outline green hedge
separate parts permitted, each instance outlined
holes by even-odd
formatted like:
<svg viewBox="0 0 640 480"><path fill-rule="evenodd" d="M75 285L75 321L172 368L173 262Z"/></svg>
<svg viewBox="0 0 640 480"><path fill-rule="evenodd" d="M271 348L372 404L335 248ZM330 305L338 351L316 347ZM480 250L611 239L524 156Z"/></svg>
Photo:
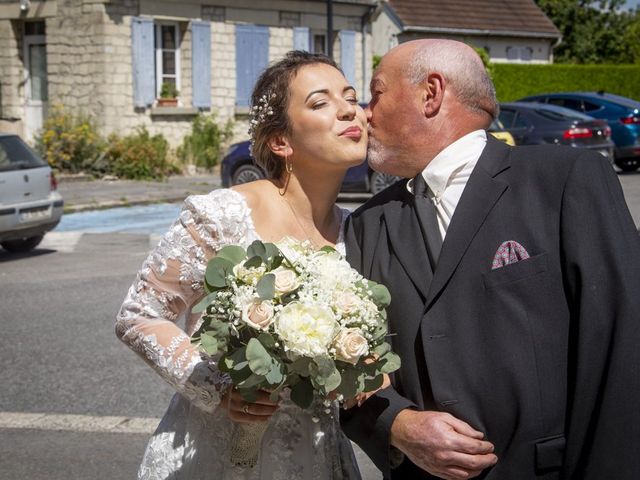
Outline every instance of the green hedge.
<svg viewBox="0 0 640 480"><path fill-rule="evenodd" d="M541 65L503 64L493 64L493 78L496 89L498 100L502 102L512 101L528 95L543 93L569 91L604 91L640 100L640 65L573 65L563 64Z"/></svg>

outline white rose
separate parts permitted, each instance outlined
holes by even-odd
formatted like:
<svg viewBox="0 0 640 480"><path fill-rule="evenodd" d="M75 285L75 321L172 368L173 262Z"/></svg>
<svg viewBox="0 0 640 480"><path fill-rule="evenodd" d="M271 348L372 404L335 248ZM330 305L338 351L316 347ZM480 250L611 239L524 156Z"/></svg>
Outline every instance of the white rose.
<svg viewBox="0 0 640 480"><path fill-rule="evenodd" d="M275 289L276 293L282 295L290 292L295 290L299 287L298 274L293 270L282 267L279 267L269 273L275 274Z"/></svg>
<svg viewBox="0 0 640 480"><path fill-rule="evenodd" d="M333 345L336 350L336 358L338 359L355 365L362 356L368 354L369 350L368 343L362 332L359 328L345 328L338 334L333 343Z"/></svg>
<svg viewBox="0 0 640 480"><path fill-rule="evenodd" d="M350 314L356 311L362 303L359 297L350 291L341 291L335 295L334 304L337 309L344 314Z"/></svg>
<svg viewBox="0 0 640 480"><path fill-rule="evenodd" d="M267 330L269 326L273 323L274 317L274 309L273 304L269 301L261 301L257 299L244 305L242 309L242 320L248 325L255 329L263 330Z"/></svg>
<svg viewBox="0 0 640 480"><path fill-rule="evenodd" d="M324 305L318 304L305 304L298 302L291 302L282 309L275 321L275 330L282 340L286 350L302 356L313 357L327 355L329 347L335 335L338 325L331 309Z"/></svg>

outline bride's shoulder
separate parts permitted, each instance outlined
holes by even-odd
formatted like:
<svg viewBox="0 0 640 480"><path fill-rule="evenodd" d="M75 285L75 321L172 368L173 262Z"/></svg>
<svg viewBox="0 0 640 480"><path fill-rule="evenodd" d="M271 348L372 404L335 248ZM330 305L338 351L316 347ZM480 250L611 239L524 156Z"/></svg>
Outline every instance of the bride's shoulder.
<svg viewBox="0 0 640 480"><path fill-rule="evenodd" d="M242 196L251 210L255 210L266 202L268 202L272 195L274 188L272 183L267 180L259 180L242 184L234 186L230 189L235 193Z"/></svg>

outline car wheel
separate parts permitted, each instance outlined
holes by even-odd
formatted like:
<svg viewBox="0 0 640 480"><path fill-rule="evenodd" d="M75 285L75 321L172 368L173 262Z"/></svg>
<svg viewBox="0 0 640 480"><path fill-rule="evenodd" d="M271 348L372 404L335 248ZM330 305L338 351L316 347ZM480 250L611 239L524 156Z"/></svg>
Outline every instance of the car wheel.
<svg viewBox="0 0 640 480"><path fill-rule="evenodd" d="M7 240L3 242L0 242L0 245L5 249L10 252L18 253L22 253L27 252L35 248L43 240L44 234L36 236L21 239Z"/></svg>
<svg viewBox="0 0 640 480"><path fill-rule="evenodd" d="M634 171L640 167L640 160L633 158L631 159L626 159L616 162L617 166L623 171L625 172L629 172Z"/></svg>
<svg viewBox="0 0 640 480"><path fill-rule="evenodd" d="M394 183L400 179L401 177L391 175L379 172L373 171L370 176L370 189L371 193L375 195Z"/></svg>
<svg viewBox="0 0 640 480"><path fill-rule="evenodd" d="M236 169L232 176L232 185L236 185L250 182L258 180L265 178L264 174L257 166L250 164L245 164Z"/></svg>

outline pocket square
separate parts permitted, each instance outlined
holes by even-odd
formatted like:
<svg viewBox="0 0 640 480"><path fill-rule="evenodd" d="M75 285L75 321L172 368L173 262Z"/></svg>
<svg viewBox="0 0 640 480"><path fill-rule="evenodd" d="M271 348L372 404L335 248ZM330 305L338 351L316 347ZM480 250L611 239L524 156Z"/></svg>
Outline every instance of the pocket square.
<svg viewBox="0 0 640 480"><path fill-rule="evenodd" d="M516 241L510 240L502 243L495 254L492 264L492 270L497 269L516 262L529 258L530 256L524 247Z"/></svg>

